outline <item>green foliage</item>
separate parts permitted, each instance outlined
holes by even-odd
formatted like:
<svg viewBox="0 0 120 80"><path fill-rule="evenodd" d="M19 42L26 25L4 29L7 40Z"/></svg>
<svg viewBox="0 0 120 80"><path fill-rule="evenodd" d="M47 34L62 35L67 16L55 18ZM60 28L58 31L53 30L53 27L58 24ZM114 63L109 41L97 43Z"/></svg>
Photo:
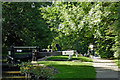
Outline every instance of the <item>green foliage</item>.
<svg viewBox="0 0 120 80"><path fill-rule="evenodd" d="M47 3L34 3L35 6L33 9L31 6L33 3L29 2L28 3L20 2L22 3L16 2L12 2L6 3L8 2L3 2L2 5L2 27L3 25L2 32L2 37L3 47L6 47L6 49L10 47L11 45L18 46L40 46L41 50L43 48L47 48L47 47L51 42L52 41L54 32L51 32L50 29L46 23L42 18L40 14L40 11L37 9L43 5L43 6L49 4ZM5 52L5 51L6 50L2 51Z"/></svg>
<svg viewBox="0 0 120 80"><path fill-rule="evenodd" d="M53 51L56 50L56 43L57 45L58 43L61 48L61 50L65 50L70 49L77 50L78 52L83 54L87 52L89 44L92 43L95 45L95 50L97 54L98 52L100 56L103 57L109 58L114 56L118 58L120 51L120 28L119 24L120 20L120 11L119 6L120 8L120 2L112 2L114 3L108 2L56 2L58 1L51 3L35 3L35 7L33 8L30 6L34 3L28 2L30 3L8 3L4 2L2 3L3 7L2 15L2 20L3 30L2 28L3 35L2 33L3 39L3 48L7 50L8 47L12 45L17 45L17 46L21 45L26 46L40 46L41 50L43 48L47 48L47 46L51 44L52 46Z"/></svg>
<svg viewBox="0 0 120 80"><path fill-rule="evenodd" d="M3 53L2 56L6 56L8 52L7 50L9 49L4 45L2 47L2 51ZM4 51L5 52L3 52L3 51Z"/></svg>
<svg viewBox="0 0 120 80"><path fill-rule="evenodd" d="M23 74L27 74L28 75L36 77L34 78L36 79L40 79L38 78L44 79L48 79L53 78L55 73L54 69L49 67L37 65L38 66L34 66L32 63L28 62L25 62L20 64L20 69ZM33 75L31 75L31 74L32 74Z"/></svg>
<svg viewBox="0 0 120 80"><path fill-rule="evenodd" d="M33 67L31 63L29 62L26 62L22 63L18 66L20 66L20 71L24 74L30 74L31 69L30 71L30 69L34 68Z"/></svg>
<svg viewBox="0 0 120 80"><path fill-rule="evenodd" d="M89 13L87 13L90 9L90 7L87 7L92 5L89 3L79 3L81 2L75 3L70 3L58 2L55 3L53 3L52 6L49 6L40 8L40 9L42 13L40 13L44 16L43 17L50 26L52 27L51 30L55 30L57 32L57 36L54 38L53 43L52 45L59 44L61 46L62 50L71 49L76 49L80 52L81 50L81 53L86 53L87 51L87 45L88 45L90 41L87 41L87 38L85 40L85 36L86 38L87 36L89 40L92 36L92 34L90 34L87 32L91 30L88 30L88 26L87 25L86 27L87 23L85 23L85 19L84 17ZM53 47L55 50L54 46ZM86 10L87 8L88 10ZM86 5L88 6L85 6ZM84 34L86 35L83 35Z"/></svg>
<svg viewBox="0 0 120 80"><path fill-rule="evenodd" d="M95 46L95 50L101 57L105 58L109 58L114 56L114 54L117 55L119 55L120 49L119 45L116 43L118 43L120 39L119 38L120 29L119 28L119 19L120 21L119 14L120 10L118 9L120 5L120 3L112 2L114 3L106 2L88 2L90 3L84 2L66 2L68 3L62 2L57 2L56 0L56 2L51 5L53 6L42 7L40 8L41 12L41 14L48 24L52 27L51 30L55 30L57 32L57 36L54 39L52 43L54 46L56 43L59 44L62 48L62 50L73 49L75 49L81 53L87 53L89 43L93 43ZM117 39L114 38L117 37Z"/></svg>
<svg viewBox="0 0 120 80"><path fill-rule="evenodd" d="M100 25L101 29L100 27L101 34L101 38L98 38L96 41L96 46L99 48L95 50L98 51L101 57L105 58L109 58L115 56L113 57L118 57L119 55L119 49L120 49L119 45L116 45L120 39L118 39L118 35L119 37L118 33L119 31L117 30L116 32L116 27L118 30L118 21L119 17L118 19L119 15L118 17L119 13L118 11L119 5L119 3L103 3L102 6L103 6L102 9L104 14L103 15Z"/></svg>
<svg viewBox="0 0 120 80"><path fill-rule="evenodd" d="M115 59L114 61L118 67L119 69L120 67L120 60L119 59Z"/></svg>

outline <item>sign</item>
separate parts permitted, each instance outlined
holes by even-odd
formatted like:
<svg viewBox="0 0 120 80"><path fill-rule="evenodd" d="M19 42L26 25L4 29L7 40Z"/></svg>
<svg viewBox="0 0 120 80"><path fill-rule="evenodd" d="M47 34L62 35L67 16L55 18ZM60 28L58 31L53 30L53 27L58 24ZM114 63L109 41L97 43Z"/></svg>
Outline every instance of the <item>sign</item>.
<svg viewBox="0 0 120 80"><path fill-rule="evenodd" d="M17 50L17 52L22 52L22 50Z"/></svg>
<svg viewBox="0 0 120 80"><path fill-rule="evenodd" d="M74 55L74 50L70 50L72 51L62 51L62 55Z"/></svg>

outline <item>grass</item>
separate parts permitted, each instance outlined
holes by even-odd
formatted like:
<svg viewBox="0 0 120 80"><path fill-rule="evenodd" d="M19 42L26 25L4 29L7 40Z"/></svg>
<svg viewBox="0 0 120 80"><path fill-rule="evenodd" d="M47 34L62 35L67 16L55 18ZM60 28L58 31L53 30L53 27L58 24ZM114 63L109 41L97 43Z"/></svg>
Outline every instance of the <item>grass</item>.
<svg viewBox="0 0 120 80"><path fill-rule="evenodd" d="M120 60L116 59L114 61L118 67L119 69L120 67Z"/></svg>
<svg viewBox="0 0 120 80"><path fill-rule="evenodd" d="M73 55L72 60L79 60L83 62L92 62L92 59L88 58L89 57L80 56L78 57L74 56ZM57 60L62 59L68 60L68 57L70 56L52 56L46 59L49 60L56 60L59 59Z"/></svg>
<svg viewBox="0 0 120 80"><path fill-rule="evenodd" d="M44 64L44 65L56 68L58 71L58 73L53 76L56 78L96 78L96 73L94 67L93 68L92 63L87 63L79 62L65 61L38 61L38 64Z"/></svg>

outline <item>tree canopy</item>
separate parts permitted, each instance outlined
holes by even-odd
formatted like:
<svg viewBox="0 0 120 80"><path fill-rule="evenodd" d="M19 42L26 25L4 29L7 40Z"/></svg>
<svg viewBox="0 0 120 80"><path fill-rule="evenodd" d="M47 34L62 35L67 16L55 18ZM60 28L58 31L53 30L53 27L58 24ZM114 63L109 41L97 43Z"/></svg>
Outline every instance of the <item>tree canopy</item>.
<svg viewBox="0 0 120 80"><path fill-rule="evenodd" d="M87 3L88 2L67 2L69 3L63 2L56 2L49 6L40 8L40 9L42 12L41 14L48 24L52 27L51 29L56 31L58 32L58 36L55 37L53 41L53 45L57 43L62 46L62 50L69 49L76 49L82 53L87 53L88 46L91 42L92 43L95 45L95 51L102 57L109 58L107 57L112 57L114 52L114 56L118 54L119 54L119 41L118 43L119 39L117 38L119 35L119 27L118 23L119 15L119 3L115 2L116 3L104 2L98 2L100 3L94 2L95 3L91 2ZM117 32L116 30L117 28Z"/></svg>
<svg viewBox="0 0 120 80"><path fill-rule="evenodd" d="M41 50L43 48L47 48L48 44L50 44L52 39L52 36L54 32L50 31L49 25L44 21L44 18L43 20L40 14L40 11L37 9L41 7L41 5L45 5L48 3L44 4L46 3L34 3L35 7L32 7L33 3L16 2L12 2L8 3L3 2L2 5L3 9L2 7L2 34L3 48L4 46L3 50L6 47L10 47L11 45L18 46L40 46ZM48 4L50 4L49 2Z"/></svg>
<svg viewBox="0 0 120 80"><path fill-rule="evenodd" d="M56 43L57 45L58 43L62 50L72 49L76 49L79 53L83 53L81 54L87 53L88 49L90 43L93 43L95 45L94 49L96 54L98 54L102 57L104 58L108 58L113 57L113 56L118 57L120 52L120 28L119 24L120 18L119 19L120 13L120 3L118 2L59 2L55 1L57 2L47 3L30 3L32 2L26 3L2 3L3 5L3 17L3 25L3 47L8 47L12 45L37 45L41 46L41 50L43 48L47 48L47 46L51 44L53 50L56 50ZM32 5L33 7L30 6Z"/></svg>

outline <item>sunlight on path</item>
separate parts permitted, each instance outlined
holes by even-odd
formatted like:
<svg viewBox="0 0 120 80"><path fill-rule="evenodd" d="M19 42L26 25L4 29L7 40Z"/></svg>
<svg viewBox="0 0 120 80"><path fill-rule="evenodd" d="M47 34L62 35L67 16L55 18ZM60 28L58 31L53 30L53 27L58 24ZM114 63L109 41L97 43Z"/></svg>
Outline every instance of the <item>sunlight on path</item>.
<svg viewBox="0 0 120 80"><path fill-rule="evenodd" d="M112 61L114 60L108 60L97 58L92 58L93 61L93 65L96 70L97 74L96 73L96 78L116 78L117 80L118 76L118 66L116 66L116 64Z"/></svg>

